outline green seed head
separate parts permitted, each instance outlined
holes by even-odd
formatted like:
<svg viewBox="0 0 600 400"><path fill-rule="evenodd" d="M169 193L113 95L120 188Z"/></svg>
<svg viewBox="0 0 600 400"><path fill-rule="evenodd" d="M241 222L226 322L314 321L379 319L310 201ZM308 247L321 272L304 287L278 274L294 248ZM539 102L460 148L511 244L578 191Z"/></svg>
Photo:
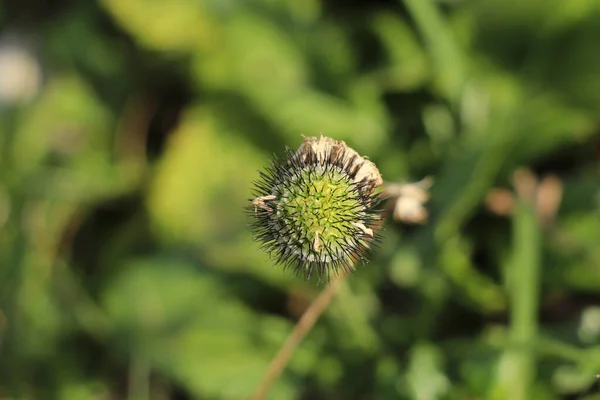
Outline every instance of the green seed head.
<svg viewBox="0 0 600 400"><path fill-rule="evenodd" d="M261 180L256 183L256 196L251 207L256 220L253 225L255 236L275 259L286 266L291 266L308 277L316 269L320 278L329 277L331 270L351 270L358 261L364 258L370 243L375 239L374 228L380 217L380 213L374 209L378 200L375 190L381 183L381 178L374 164L360 156L343 142L324 137L306 139L301 147L294 153L288 151L286 159L274 161L272 168L261 174Z"/></svg>

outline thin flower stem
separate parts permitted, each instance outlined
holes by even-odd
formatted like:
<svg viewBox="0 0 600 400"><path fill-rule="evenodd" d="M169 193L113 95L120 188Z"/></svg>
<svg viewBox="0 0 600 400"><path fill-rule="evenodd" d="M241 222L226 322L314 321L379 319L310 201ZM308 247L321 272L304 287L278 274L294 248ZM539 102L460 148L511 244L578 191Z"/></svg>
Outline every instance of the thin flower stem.
<svg viewBox="0 0 600 400"><path fill-rule="evenodd" d="M297 347L332 301L343 281L347 275L342 273L336 276L330 283L314 300L306 310L276 355L272 360L268 369L254 394L252 395L251 400L261 400L265 399L269 391L278 379L289 362Z"/></svg>

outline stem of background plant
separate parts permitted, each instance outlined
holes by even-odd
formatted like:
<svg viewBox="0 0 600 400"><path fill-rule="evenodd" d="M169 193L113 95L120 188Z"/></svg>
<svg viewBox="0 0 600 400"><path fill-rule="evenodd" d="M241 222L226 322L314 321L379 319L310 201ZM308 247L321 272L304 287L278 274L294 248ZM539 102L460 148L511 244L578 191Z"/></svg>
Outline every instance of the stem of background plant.
<svg viewBox="0 0 600 400"><path fill-rule="evenodd" d="M306 310L276 355L271 362L268 369L254 394L252 395L251 400L261 400L265 399L269 391L278 379L302 340L314 325L320 316L330 304L347 274L342 273L333 279L329 285L322 291Z"/></svg>
<svg viewBox="0 0 600 400"><path fill-rule="evenodd" d="M453 34L446 24L440 12L435 3L431 0L405 0L403 1L428 45L430 54L433 58L439 81L441 87L448 99L454 104L458 103L464 80L464 70L462 56L461 52L453 38Z"/></svg>
<svg viewBox="0 0 600 400"><path fill-rule="evenodd" d="M537 340L538 326L537 316L539 301L541 232L535 208L531 201L519 197L513 216L513 255L507 271L507 286L510 304L510 345L500 360L498 380L496 388L492 393L492 399L526 400L532 398L531 390L536 376L535 344Z"/></svg>
<svg viewBox="0 0 600 400"><path fill-rule="evenodd" d="M135 350L135 353L131 355L129 373L129 387L128 400L150 400L150 367L141 350Z"/></svg>

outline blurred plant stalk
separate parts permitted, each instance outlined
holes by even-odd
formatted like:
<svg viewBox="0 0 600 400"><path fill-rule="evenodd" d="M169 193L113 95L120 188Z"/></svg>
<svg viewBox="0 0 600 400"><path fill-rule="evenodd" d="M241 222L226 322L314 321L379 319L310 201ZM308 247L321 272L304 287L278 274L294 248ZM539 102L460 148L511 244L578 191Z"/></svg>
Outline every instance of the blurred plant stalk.
<svg viewBox="0 0 600 400"><path fill-rule="evenodd" d="M463 60L463 56L461 51L455 41L452 31L448 27L439 10L433 1L415 0L404 0L404 3L415 21L417 27L425 39L432 57L434 67L437 71L436 84L443 95L454 104L458 104L465 79Z"/></svg>
<svg viewBox="0 0 600 400"><path fill-rule="evenodd" d="M513 253L507 267L505 283L509 298L510 310L509 346L500 359L496 387L491 393L490 399L528 400L532 398L532 390L536 375L536 359L534 345L537 341L538 331L538 313L540 290L541 255L541 224L536 204L537 180L529 171L517 171L514 176L514 183L516 194L512 215L513 237Z"/></svg>

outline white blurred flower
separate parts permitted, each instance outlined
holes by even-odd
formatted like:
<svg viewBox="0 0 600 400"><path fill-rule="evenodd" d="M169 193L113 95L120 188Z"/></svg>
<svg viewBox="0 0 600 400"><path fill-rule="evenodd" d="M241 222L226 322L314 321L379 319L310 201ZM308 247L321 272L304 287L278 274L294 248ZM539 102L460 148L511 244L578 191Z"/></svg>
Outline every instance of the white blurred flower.
<svg viewBox="0 0 600 400"><path fill-rule="evenodd" d="M2 39L0 43L0 104L12 104L17 105L24 104L32 100L39 90L42 82L42 74L40 64L32 52L24 45L15 40Z"/></svg>
<svg viewBox="0 0 600 400"><path fill-rule="evenodd" d="M585 309L582 313L581 318L581 322L578 331L578 335L581 341L587 343L593 343L597 342L600 336L600 307L594 306Z"/></svg>

